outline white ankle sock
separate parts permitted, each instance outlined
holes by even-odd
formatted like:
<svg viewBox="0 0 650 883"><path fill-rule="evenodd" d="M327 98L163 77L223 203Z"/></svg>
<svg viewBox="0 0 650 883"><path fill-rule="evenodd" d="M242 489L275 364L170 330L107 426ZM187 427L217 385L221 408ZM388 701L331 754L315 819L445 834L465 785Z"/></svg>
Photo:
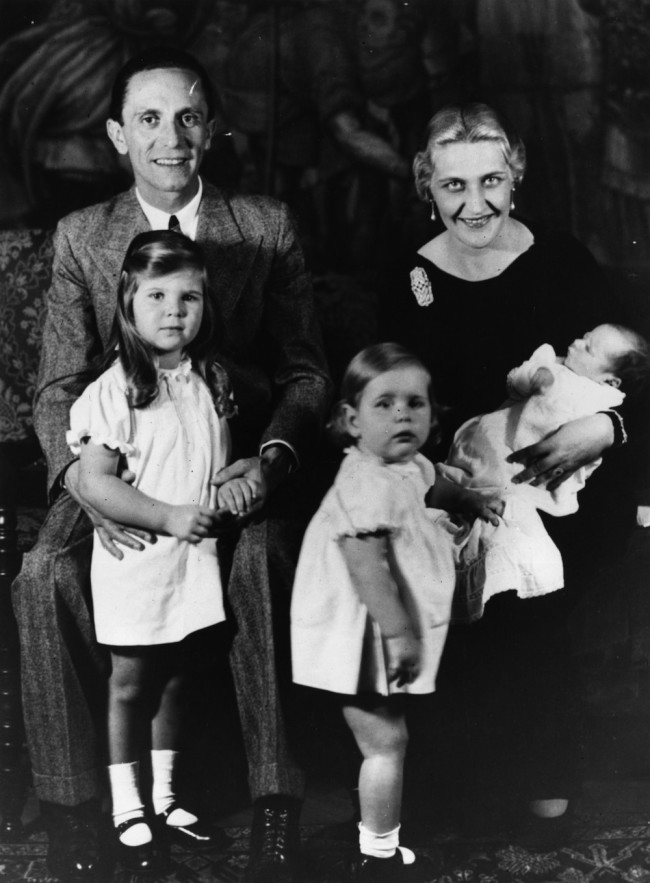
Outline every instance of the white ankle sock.
<svg viewBox="0 0 650 883"><path fill-rule="evenodd" d="M153 780L152 801L156 814L160 814L166 810L175 802L176 798L173 786L173 774L178 752L172 749L151 750L152 776ZM178 806L166 820L166 824L177 827L191 825L198 821L197 816Z"/></svg>
<svg viewBox="0 0 650 883"><path fill-rule="evenodd" d="M379 858L391 858L395 853L399 844L399 825L394 829L382 834L378 834L367 829L361 821L358 826L359 830L359 847L362 854Z"/></svg>
<svg viewBox="0 0 650 883"><path fill-rule="evenodd" d="M139 789L139 761L129 763L111 764L108 768L112 799L113 817L115 827L131 819L142 817L142 822L131 827L120 836L120 840L126 845L135 847L152 841L152 833L144 818L144 806L141 799Z"/></svg>
<svg viewBox="0 0 650 883"><path fill-rule="evenodd" d="M160 814L175 802L175 796L173 788L173 774L178 752L173 750L151 750L151 757L153 788L152 786L152 800L155 813Z"/></svg>

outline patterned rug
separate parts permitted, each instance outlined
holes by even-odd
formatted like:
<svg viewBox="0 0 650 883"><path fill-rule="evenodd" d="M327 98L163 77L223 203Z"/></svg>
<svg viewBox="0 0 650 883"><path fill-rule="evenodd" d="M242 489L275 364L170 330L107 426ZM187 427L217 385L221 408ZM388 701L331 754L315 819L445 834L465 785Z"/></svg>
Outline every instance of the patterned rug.
<svg viewBox="0 0 650 883"><path fill-rule="evenodd" d="M444 864L436 883L615 883L650 883L650 823L634 824L631 817L622 825L601 816L594 818L582 817L576 825L571 845L549 853L535 853L498 838L462 841L452 836L438 838L429 847L416 850L423 855L442 853ZM164 873L146 878L153 883L238 883L245 868L248 828L224 828L227 840L222 851L206 854L190 854L173 847ZM345 858L351 851L348 825L302 827L304 862L300 883L345 883ZM4 883L27 881L42 883L52 880L45 863L47 844L42 830L28 828L20 843L0 843L0 876ZM116 868L113 877L114 883L132 883L136 879Z"/></svg>

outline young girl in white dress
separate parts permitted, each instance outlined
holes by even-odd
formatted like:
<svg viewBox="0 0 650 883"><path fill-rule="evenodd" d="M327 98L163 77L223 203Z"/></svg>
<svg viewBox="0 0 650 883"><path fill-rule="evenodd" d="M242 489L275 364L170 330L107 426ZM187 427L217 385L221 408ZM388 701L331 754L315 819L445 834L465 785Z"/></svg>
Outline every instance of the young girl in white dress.
<svg viewBox="0 0 650 883"><path fill-rule="evenodd" d="M431 879L432 867L399 844L403 766L407 737L404 715L404 694L432 693L447 631L455 579L452 540L442 507L497 520L489 500L436 477L433 464L417 452L427 439L436 420L430 374L416 358L396 344L384 343L367 348L354 358L345 374L334 424L342 438L351 443L336 478L306 532L294 584L291 615L293 679L296 683L341 695L342 712L363 756L359 784L361 816L358 858L353 872L356 881L414 881Z"/></svg>
<svg viewBox="0 0 650 883"><path fill-rule="evenodd" d="M172 781L180 726L178 705L184 677L183 661L193 634L225 620L216 541L208 535L220 517L211 498L210 478L229 461L230 437L226 420L234 411L226 375L213 359L216 334L214 306L207 290L207 275L199 246L182 235L167 230L139 234L130 245L122 267L113 332L96 381L90 384L71 408L68 443L80 460L80 478L84 496L104 517L156 533L155 541L140 551L125 548L120 561L106 551L95 533L91 569L94 618L98 642L109 646L112 663L110 678L108 736L113 814L123 866L134 871L152 870L160 859L153 832L159 830L169 839L206 846L213 841L205 825L176 802ZM157 824L152 828L146 818L139 788L140 752L151 740L152 798ZM234 511L236 487L228 483L216 493L216 508ZM136 477L131 485L118 476L122 459Z"/></svg>
<svg viewBox="0 0 650 883"><path fill-rule="evenodd" d="M620 386L638 385L648 376L648 344L637 332L619 325L603 324L585 333L583 337L572 342L565 356L557 356L551 344L542 344L526 362L510 371L507 378L508 399L498 410L472 418L457 430L446 463L435 466L440 473L461 486L503 498L504 509L496 525L475 521L457 541L458 581L454 615L460 619L479 619L489 599L500 592L514 590L521 598L539 596L564 587L563 561L537 510L562 517L578 510L577 494L602 460L598 459L554 485L563 475L560 469L551 482L518 483L517 477L522 465L512 453L524 451L570 421L601 412L613 412L626 399Z"/></svg>

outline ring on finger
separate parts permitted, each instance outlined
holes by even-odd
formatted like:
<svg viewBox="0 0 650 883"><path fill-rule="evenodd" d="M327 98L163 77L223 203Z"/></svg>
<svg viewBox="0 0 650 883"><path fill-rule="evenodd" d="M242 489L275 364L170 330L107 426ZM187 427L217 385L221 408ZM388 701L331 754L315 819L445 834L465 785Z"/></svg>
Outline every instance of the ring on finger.
<svg viewBox="0 0 650 883"><path fill-rule="evenodd" d="M561 467L556 467L552 472L553 477L559 477L563 475L565 470Z"/></svg>

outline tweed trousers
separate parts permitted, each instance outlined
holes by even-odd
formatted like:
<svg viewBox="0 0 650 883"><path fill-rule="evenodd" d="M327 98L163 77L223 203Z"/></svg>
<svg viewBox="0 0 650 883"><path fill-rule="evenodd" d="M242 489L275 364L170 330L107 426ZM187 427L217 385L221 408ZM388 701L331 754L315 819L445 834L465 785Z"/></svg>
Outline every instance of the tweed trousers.
<svg viewBox="0 0 650 883"><path fill-rule="evenodd" d="M21 572L13 584L13 602L20 635L24 719L36 793L40 799L65 805L76 805L97 795L100 787L99 742L105 729L106 690L110 664L107 650L95 641L89 576L92 547L92 527L89 519L66 492L52 504L34 547L25 557ZM291 755L285 721L285 706L290 702L289 609L293 570L304 525L288 504L283 512L294 514L275 518L272 514L245 527L232 544L227 596L236 627L230 657L249 771L251 797L279 794L301 798L304 791L304 774Z"/></svg>

